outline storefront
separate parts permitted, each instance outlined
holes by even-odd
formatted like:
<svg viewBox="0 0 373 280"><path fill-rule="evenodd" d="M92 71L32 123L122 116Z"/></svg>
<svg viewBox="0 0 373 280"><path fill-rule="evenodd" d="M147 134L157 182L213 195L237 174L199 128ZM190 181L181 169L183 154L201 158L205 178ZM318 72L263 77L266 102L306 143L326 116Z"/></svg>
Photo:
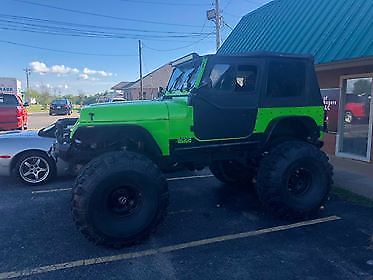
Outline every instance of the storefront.
<svg viewBox="0 0 373 280"><path fill-rule="evenodd" d="M373 74L358 74L360 75L346 76L341 76L341 93L339 105L338 127L336 141L336 155L369 162L371 161L373 112L372 88Z"/></svg>
<svg viewBox="0 0 373 280"><path fill-rule="evenodd" d="M372 103L373 79L373 61L371 57L366 59L348 63L328 64L317 65L316 68L318 76L325 107L327 114L328 132L325 137L325 150L330 154L335 154L335 156L371 162L373 161L372 137L373 111Z"/></svg>

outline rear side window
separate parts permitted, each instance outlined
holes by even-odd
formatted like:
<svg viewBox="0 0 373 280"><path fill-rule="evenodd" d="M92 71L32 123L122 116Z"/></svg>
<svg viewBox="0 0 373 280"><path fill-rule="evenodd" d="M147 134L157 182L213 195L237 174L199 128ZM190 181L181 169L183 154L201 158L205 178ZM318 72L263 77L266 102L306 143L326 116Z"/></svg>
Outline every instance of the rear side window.
<svg viewBox="0 0 373 280"><path fill-rule="evenodd" d="M269 65L268 84L268 96L275 98L281 98L298 97L303 95L305 91L305 64L302 62L271 61Z"/></svg>
<svg viewBox="0 0 373 280"><path fill-rule="evenodd" d="M0 107L9 107L18 106L19 104L19 103L16 96L14 95L6 94L4 95L0 95Z"/></svg>

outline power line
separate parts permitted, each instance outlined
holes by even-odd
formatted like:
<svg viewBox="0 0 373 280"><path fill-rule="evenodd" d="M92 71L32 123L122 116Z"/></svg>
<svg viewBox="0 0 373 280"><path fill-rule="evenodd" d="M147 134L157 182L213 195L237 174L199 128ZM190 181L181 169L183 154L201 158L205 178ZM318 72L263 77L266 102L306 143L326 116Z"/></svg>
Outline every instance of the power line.
<svg viewBox="0 0 373 280"><path fill-rule="evenodd" d="M185 24L170 23L154 21L136 19L121 17L114 16L110 15L91 12L72 9L55 6L46 4L38 3L26 0L11 0L13 1L38 6L52 9L65 11L78 14L81 14L93 16L118 20L125 21L138 22L152 24L165 25L170 26L191 27L200 28L201 26Z"/></svg>
<svg viewBox="0 0 373 280"><path fill-rule="evenodd" d="M204 40L208 38L210 35L215 34L213 33L209 35L200 39L199 40L187 45L180 47L169 49L159 49L147 46L148 45L143 44L143 48L144 47L151 50L155 51L162 52L174 51L184 49L192 46L199 43Z"/></svg>
<svg viewBox="0 0 373 280"><path fill-rule="evenodd" d="M194 3L176 3L152 1L133 0L118 0L122 2L127 2L139 4L144 4L159 5L176 6L202 6L206 7L207 6L212 6L208 4Z"/></svg>
<svg viewBox="0 0 373 280"><path fill-rule="evenodd" d="M42 50L55 52L62 53L72 54L77 55L96 56L115 57L129 57L136 56L138 55L124 54L110 54L96 53L78 52L66 50L56 49L48 48L21 43L3 40L0 40L1 43L5 43L17 46L30 48Z"/></svg>
<svg viewBox="0 0 373 280"><path fill-rule="evenodd" d="M154 36L147 37L142 35L114 35L116 36L110 35L86 34L66 32L57 32L49 30L41 30L37 28L25 28L12 25L0 26L0 30L5 30L25 32L37 34L50 35L56 36L79 37L87 38L102 39L138 39L142 38L149 41L172 42L192 42L185 40L179 40L179 38L162 37L158 37L154 38Z"/></svg>
<svg viewBox="0 0 373 280"><path fill-rule="evenodd" d="M196 35L197 34L198 35L203 32L181 32L175 31L149 30L141 29L127 28L107 26L83 24L74 23L70 22L59 21L32 17L19 16L6 14L1 14L0 12L0 17L2 18L6 18L16 20L24 21L37 22L48 23L57 25L77 27L84 28L91 28L105 30L115 30L135 32L152 33L178 34Z"/></svg>
<svg viewBox="0 0 373 280"><path fill-rule="evenodd" d="M0 26L8 28L14 28L14 30L31 31L59 35L64 35L69 36L78 35L92 37L115 38L153 38L194 38L209 34L207 33L203 34L199 33L191 34L169 34L165 35L159 34L147 34L125 33L108 32L102 31L92 30L88 30L66 27L54 26L42 24L26 23L22 23L15 21L8 20L4 20L0 19Z"/></svg>

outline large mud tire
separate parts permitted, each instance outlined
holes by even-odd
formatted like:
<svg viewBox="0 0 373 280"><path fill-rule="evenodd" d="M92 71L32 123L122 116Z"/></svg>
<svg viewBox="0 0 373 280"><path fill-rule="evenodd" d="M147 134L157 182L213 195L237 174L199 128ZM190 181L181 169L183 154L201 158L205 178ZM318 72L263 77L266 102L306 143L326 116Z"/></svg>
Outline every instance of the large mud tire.
<svg viewBox="0 0 373 280"><path fill-rule="evenodd" d="M167 210L169 197L167 183L159 169L153 162L144 156L133 152L113 152L101 156L88 163L76 180L73 190L72 205L72 212L74 220L80 232L89 240L96 244L108 247L119 248L132 245L145 239L153 232L165 217Z"/></svg>
<svg viewBox="0 0 373 280"><path fill-rule="evenodd" d="M288 141L277 146L273 149L261 161L258 173L257 186L257 192L260 200L268 209L276 215L289 218L305 218L315 215L328 198L332 184L332 177L333 169L326 154L313 145L299 141Z"/></svg>

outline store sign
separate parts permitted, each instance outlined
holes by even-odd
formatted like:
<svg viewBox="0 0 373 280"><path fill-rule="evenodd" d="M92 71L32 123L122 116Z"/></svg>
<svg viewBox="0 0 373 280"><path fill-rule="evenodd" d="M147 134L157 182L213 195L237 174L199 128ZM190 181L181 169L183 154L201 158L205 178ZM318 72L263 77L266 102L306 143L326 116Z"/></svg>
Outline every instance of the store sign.
<svg viewBox="0 0 373 280"><path fill-rule="evenodd" d="M15 93L16 91L14 88L10 87L1 87L0 85L0 93Z"/></svg>
<svg viewBox="0 0 373 280"><path fill-rule="evenodd" d="M335 133L337 132L338 122L338 113L339 105L340 89L338 88L335 88L331 89L322 89L321 92L324 104L324 108L327 113L328 132Z"/></svg>

